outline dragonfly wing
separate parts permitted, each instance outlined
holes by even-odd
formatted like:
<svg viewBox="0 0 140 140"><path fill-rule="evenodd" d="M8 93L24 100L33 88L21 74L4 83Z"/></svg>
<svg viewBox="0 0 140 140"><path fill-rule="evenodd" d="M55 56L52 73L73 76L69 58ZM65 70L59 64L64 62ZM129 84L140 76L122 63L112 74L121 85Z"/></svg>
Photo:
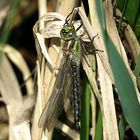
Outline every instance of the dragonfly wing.
<svg viewBox="0 0 140 140"><path fill-rule="evenodd" d="M46 104L44 109L39 120L39 127L45 127L43 128L47 127L48 130L51 130L53 127L57 118L58 118L63 108L65 97L66 99L67 91L65 89L65 85L67 82L68 70L69 72L70 66L70 62L69 60L67 61L63 64L62 68L59 72L56 80L54 86L54 88L47 104Z"/></svg>

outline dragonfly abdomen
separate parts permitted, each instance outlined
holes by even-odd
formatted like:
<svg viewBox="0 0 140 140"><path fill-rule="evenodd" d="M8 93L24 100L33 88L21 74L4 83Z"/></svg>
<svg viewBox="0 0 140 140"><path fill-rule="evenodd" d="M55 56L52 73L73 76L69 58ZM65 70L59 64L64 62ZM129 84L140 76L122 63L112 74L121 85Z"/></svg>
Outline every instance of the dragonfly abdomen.
<svg viewBox="0 0 140 140"><path fill-rule="evenodd" d="M80 80L79 71L79 67L77 61L74 59L72 59L71 64L72 80L72 102L74 117L74 122L77 130L79 130L80 126L80 82L79 78Z"/></svg>

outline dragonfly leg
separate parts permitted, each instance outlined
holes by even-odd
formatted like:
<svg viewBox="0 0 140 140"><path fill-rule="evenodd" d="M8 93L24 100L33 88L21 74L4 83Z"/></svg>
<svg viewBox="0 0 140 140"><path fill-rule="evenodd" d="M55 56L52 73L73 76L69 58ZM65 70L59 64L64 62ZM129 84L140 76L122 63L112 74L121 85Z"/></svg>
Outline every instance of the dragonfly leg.
<svg viewBox="0 0 140 140"><path fill-rule="evenodd" d="M97 51L103 52L103 50L101 50L93 48L93 44L94 38L98 36L98 34L96 35L91 39L90 43L88 43L88 44L81 39L81 37L78 37L81 43L85 54L87 55L95 53Z"/></svg>
<svg viewBox="0 0 140 140"><path fill-rule="evenodd" d="M95 38L99 35L97 33L91 40L89 46L92 46L94 39ZM98 49L94 49L93 52L90 53L93 53L97 51L102 52L104 51L99 49Z"/></svg>
<svg viewBox="0 0 140 140"><path fill-rule="evenodd" d="M67 16L65 20L65 24L69 24L68 21L70 21L70 23L73 21L76 16L76 15L79 11L79 7L77 10L77 8L73 8L72 12L70 12L68 16ZM68 17L73 16L70 18Z"/></svg>
<svg viewBox="0 0 140 140"><path fill-rule="evenodd" d="M76 29L76 33L82 26L83 24L82 20L80 26Z"/></svg>
<svg viewBox="0 0 140 140"><path fill-rule="evenodd" d="M68 22L70 19L69 18L71 14L72 16L73 11L70 13L69 14L66 18L65 20L65 24L68 24Z"/></svg>

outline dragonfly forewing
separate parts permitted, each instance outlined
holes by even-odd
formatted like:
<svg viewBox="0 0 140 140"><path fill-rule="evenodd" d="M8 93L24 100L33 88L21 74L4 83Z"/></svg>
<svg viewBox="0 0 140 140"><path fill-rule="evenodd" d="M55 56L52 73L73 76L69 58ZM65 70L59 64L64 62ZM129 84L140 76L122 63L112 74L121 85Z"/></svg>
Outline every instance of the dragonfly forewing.
<svg viewBox="0 0 140 140"><path fill-rule="evenodd" d="M68 78L67 79L70 67L70 62L68 58L66 58L66 59L62 67L63 68L60 68L59 72L56 79L52 93L46 105L45 106L43 111L39 120L39 124L38 124L41 129L41 127L46 128L49 130L50 130L54 127L56 120L59 116L63 109L65 98L66 100L67 94L67 90L65 90L66 86L65 86L67 82Z"/></svg>

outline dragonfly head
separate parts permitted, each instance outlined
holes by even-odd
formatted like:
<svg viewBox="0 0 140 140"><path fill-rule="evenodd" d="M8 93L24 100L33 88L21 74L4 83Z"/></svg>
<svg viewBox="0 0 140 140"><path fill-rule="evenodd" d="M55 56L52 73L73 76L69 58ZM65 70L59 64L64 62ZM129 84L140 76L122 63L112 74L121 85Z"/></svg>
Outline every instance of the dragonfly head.
<svg viewBox="0 0 140 140"><path fill-rule="evenodd" d="M60 32L60 35L63 40L68 41L75 39L76 35L76 33L75 29L73 25L66 24L66 26L65 24Z"/></svg>

